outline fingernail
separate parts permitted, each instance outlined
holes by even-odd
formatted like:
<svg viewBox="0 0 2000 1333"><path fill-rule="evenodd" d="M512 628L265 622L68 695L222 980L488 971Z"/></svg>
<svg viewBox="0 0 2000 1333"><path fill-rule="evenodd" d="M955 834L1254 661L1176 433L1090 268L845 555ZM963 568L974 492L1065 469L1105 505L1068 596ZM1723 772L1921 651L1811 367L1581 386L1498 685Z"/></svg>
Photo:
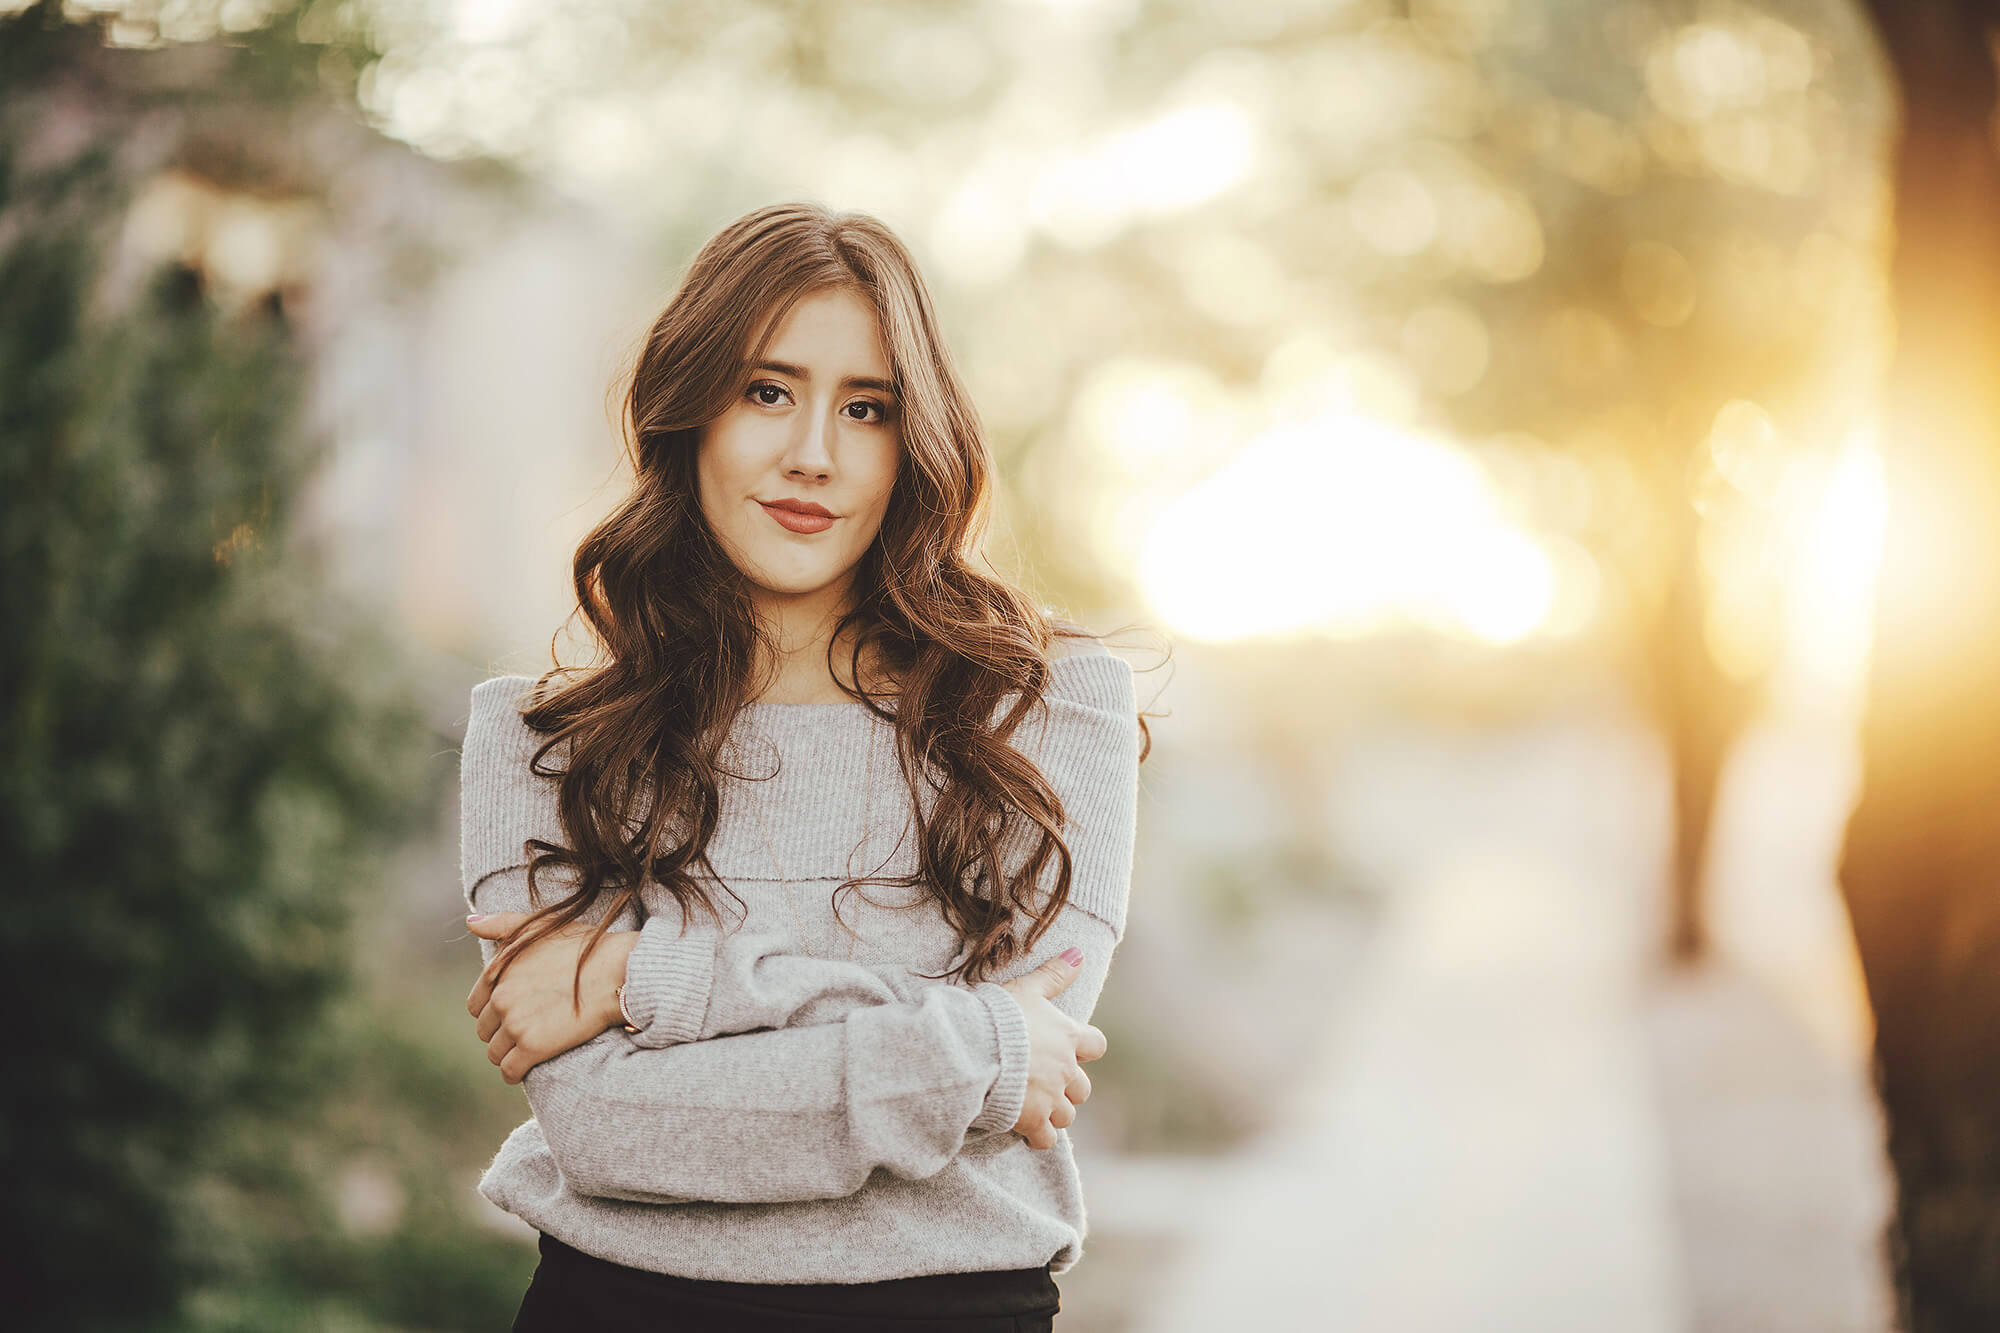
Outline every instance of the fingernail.
<svg viewBox="0 0 2000 1333"><path fill-rule="evenodd" d="M465 918L469 922L476 922L486 919L487 914L481 913L470 914Z"/></svg>
<svg viewBox="0 0 2000 1333"><path fill-rule="evenodd" d="M1071 947L1063 952L1060 957L1073 967L1080 965L1084 954L1079 947Z"/></svg>

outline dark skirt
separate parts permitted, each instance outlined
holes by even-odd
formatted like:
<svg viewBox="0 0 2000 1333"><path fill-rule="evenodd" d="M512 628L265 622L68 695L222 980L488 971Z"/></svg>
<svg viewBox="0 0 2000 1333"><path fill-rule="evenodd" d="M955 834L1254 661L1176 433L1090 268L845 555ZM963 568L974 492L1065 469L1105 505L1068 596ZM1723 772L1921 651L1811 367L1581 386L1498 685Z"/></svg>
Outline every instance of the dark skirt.
<svg viewBox="0 0 2000 1333"><path fill-rule="evenodd" d="M781 1333L785 1330L857 1330L887 1326L904 1333L1047 1333L1059 1308L1059 1290L1046 1264L1038 1268L929 1275L864 1283L762 1284L688 1278L627 1267L586 1254L543 1232L540 1239L541 1259L512 1328L512 1333L614 1333L625 1331L742 1330L746 1333Z"/></svg>

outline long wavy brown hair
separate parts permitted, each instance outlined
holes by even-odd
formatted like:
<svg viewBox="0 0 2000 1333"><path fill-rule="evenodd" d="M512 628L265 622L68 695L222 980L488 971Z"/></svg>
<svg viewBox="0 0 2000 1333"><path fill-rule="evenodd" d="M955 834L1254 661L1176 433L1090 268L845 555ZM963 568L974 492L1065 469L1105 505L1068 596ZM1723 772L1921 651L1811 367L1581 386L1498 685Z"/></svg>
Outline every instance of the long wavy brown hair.
<svg viewBox="0 0 2000 1333"><path fill-rule="evenodd" d="M606 904L585 957L649 876L675 895L685 925L696 903L721 921L693 866L716 876L705 850L718 821L727 733L777 646L753 610L748 581L712 535L699 505L695 466L701 431L743 392L749 367L799 298L831 288L851 288L876 310L900 405L902 452L881 530L857 563L850 602L827 642L830 673L836 642L849 641L851 679L894 684L894 689L839 688L895 725L897 752L918 826L918 868L911 876L848 878L833 893L871 882L925 887L968 948L955 972L974 985L1030 950L1068 900L1072 864L1061 801L1043 774L1008 739L1045 694L1055 639L1076 634L995 572L975 570L989 520L993 458L912 256L886 226L870 215L788 202L755 210L725 227L702 248L642 342L625 397L626 440L635 476L629 495L579 545L572 568L578 607L602 648L601 665L557 668L541 677L521 716L530 730L547 735L530 762L538 777L559 777L558 807L568 846L528 839L531 915L510 942L501 969L520 948ZM1009 874L1000 851L1025 819L1039 830L1029 855ZM552 865L574 873L575 893L543 905L537 878ZM1052 893L1038 903L1035 889L1052 857L1059 862ZM547 769L546 756L567 737L568 767ZM928 818L917 796L920 779L938 794ZM1019 698L996 722L995 711L1010 692ZM1152 740L1141 713L1142 761ZM1017 913L1033 924L1019 940Z"/></svg>

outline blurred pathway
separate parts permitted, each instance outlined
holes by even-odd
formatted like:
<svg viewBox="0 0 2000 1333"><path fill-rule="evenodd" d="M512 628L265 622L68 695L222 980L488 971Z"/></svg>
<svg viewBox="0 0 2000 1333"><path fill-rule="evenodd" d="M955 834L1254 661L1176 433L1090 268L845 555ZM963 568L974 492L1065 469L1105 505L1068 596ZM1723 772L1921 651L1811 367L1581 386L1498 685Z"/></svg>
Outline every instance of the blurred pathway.
<svg viewBox="0 0 2000 1333"><path fill-rule="evenodd" d="M1482 737L1387 736L1353 749L1353 787L1330 800L1331 834L1401 885L1350 994L1268 1137L1225 1160L1150 1172L1137 1162L1090 1175L1093 1222L1118 1235L1174 1211L1149 1293L1119 1326L1142 1333L1228 1328L1339 1333L1874 1333L1888 1326L1874 1237L1886 1196L1872 1107L1839 1000L1843 962L1830 942L1826 868L1800 852L1837 834L1845 800L1824 743L1755 734L1737 765L1737 794L1717 838L1716 908L1723 955L1694 976L1662 978L1655 968L1665 860L1666 763L1643 728L1614 714Z"/></svg>
<svg viewBox="0 0 2000 1333"><path fill-rule="evenodd" d="M1642 963L1655 931L1663 832L1645 814L1662 808L1657 759L1637 737L1601 723L1558 726L1451 744L1389 738L1352 758L1357 781L1380 782L1371 798L1421 810L1426 838L1381 853L1403 861L1406 872L1346 1011L1286 1106L1283 1127L1243 1154L1198 1202L1196 1224L1173 1274L1132 1327L1156 1333L1229 1327L1357 1333L1603 1333L1676 1333L1688 1327L1663 1132L1639 1016Z"/></svg>
<svg viewBox="0 0 2000 1333"><path fill-rule="evenodd" d="M1650 987L1646 1019L1665 1118L1682 1247L1696 1333L1886 1333L1894 1321L1880 1237L1893 1197L1880 1113L1867 1079L1872 1020L1835 878L1838 847L1860 776L1851 731L1810 717L1773 715L1750 730L1730 757L1708 886L1715 956L1692 973L1661 977Z"/></svg>

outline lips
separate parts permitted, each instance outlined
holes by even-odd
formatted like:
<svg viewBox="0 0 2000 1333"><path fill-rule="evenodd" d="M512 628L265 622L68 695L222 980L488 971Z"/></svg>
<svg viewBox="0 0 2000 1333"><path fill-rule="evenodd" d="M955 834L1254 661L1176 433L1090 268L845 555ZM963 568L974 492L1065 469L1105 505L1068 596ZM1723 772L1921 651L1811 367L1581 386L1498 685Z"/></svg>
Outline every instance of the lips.
<svg viewBox="0 0 2000 1333"><path fill-rule="evenodd" d="M803 512L789 507L759 502L761 507L779 524L793 533L806 534L821 532L832 526L836 518L830 514Z"/></svg>
<svg viewBox="0 0 2000 1333"><path fill-rule="evenodd" d="M806 514L828 517L836 517L831 511L817 502L791 497L782 497L778 500L769 502L759 502L772 507L782 508Z"/></svg>

